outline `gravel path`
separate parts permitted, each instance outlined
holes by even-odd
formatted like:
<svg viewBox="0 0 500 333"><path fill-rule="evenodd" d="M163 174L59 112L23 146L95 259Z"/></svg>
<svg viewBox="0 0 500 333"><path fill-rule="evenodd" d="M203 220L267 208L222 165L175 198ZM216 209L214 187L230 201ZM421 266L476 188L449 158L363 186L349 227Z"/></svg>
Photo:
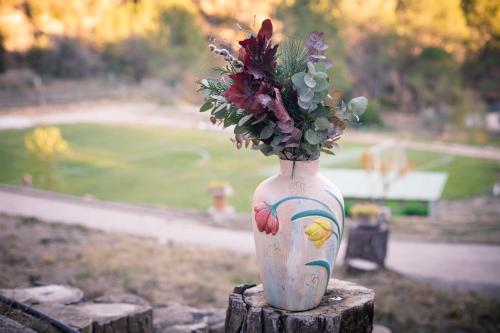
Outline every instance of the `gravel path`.
<svg viewBox="0 0 500 333"><path fill-rule="evenodd" d="M254 253L253 237L251 232L225 229L201 224L203 219L197 219L195 214L174 214L162 213L152 208L94 200L90 201L75 197L36 190L31 190L8 186L0 186L0 213L12 215L31 216L42 220L75 225L111 232L120 232L157 239L161 242L171 241L175 242L200 245L243 253ZM389 246L387 264L389 268L415 278L424 280L461 290L474 290L490 296L500 297L500 246L490 246L480 245L412 242L391 240ZM344 248L342 248L337 261L342 261Z"/></svg>

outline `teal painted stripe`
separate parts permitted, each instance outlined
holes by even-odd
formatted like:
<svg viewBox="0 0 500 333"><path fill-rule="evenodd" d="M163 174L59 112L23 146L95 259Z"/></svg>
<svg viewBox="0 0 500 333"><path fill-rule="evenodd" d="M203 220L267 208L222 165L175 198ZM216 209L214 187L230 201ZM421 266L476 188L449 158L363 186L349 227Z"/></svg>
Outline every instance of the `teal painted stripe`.
<svg viewBox="0 0 500 333"><path fill-rule="evenodd" d="M344 206L338 197L334 194L328 190L326 190L327 193L335 199L341 208L342 212L342 219L341 223L342 225L341 238L342 240L344 230L345 218L345 210Z"/></svg>
<svg viewBox="0 0 500 333"><path fill-rule="evenodd" d="M317 259L319 260L314 260L307 263L304 265L311 266L319 266L325 268L327 275L327 285L330 278L331 271L330 270L330 265L328 261L324 259Z"/></svg>
<svg viewBox="0 0 500 333"><path fill-rule="evenodd" d="M329 206L322 202L316 199L308 197L302 196L290 196L282 199L273 204L272 207L275 209L279 208L277 207L279 206L287 201L292 200L307 200L315 202L319 204L329 211L332 212L331 208Z"/></svg>
<svg viewBox="0 0 500 333"><path fill-rule="evenodd" d="M333 233L337 235L337 240L339 240L339 234L341 231L340 227L336 218L334 215L328 212L321 210L307 210L294 214L291 218L292 222L305 217L318 216L324 217L330 220L337 228L338 232L333 231Z"/></svg>

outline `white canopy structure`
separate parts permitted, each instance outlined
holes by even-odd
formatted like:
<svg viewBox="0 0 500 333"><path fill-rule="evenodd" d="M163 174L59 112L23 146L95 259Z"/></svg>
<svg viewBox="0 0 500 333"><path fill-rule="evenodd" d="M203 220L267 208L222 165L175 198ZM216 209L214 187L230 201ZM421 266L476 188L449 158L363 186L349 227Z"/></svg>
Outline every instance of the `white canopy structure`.
<svg viewBox="0 0 500 333"><path fill-rule="evenodd" d="M412 171L397 177L395 173L389 173L385 175L374 171L367 171L360 169L342 169L322 168L321 173L326 177L337 185L346 198L365 199L414 200L432 202L440 199L447 180L447 173L438 172ZM389 184L384 190L384 183Z"/></svg>

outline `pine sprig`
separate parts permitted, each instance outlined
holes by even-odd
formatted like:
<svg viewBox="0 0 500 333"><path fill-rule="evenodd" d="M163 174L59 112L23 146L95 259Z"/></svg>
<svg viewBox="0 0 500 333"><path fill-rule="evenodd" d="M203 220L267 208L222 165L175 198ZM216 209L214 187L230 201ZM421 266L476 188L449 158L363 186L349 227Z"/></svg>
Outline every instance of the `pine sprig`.
<svg viewBox="0 0 500 333"><path fill-rule="evenodd" d="M276 71L276 78L280 85L287 91L293 89L291 78L294 74L306 70L306 58L307 54L302 41L296 39L290 38L280 45L279 51L277 57L278 61Z"/></svg>

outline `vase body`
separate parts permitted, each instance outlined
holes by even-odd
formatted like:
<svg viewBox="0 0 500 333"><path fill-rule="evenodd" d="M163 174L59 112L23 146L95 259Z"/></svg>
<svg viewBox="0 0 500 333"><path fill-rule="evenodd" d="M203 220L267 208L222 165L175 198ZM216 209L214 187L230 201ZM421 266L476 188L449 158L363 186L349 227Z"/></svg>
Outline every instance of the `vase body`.
<svg viewBox="0 0 500 333"><path fill-rule="evenodd" d="M278 174L267 179L260 184L255 191L252 204L253 210L253 227L257 258L261 277L267 302L274 307L294 311L302 311L316 307L321 301L332 273L335 260L343 233L344 217L344 205L342 195L336 186L318 173L319 160L298 162L280 160L280 170Z"/></svg>

